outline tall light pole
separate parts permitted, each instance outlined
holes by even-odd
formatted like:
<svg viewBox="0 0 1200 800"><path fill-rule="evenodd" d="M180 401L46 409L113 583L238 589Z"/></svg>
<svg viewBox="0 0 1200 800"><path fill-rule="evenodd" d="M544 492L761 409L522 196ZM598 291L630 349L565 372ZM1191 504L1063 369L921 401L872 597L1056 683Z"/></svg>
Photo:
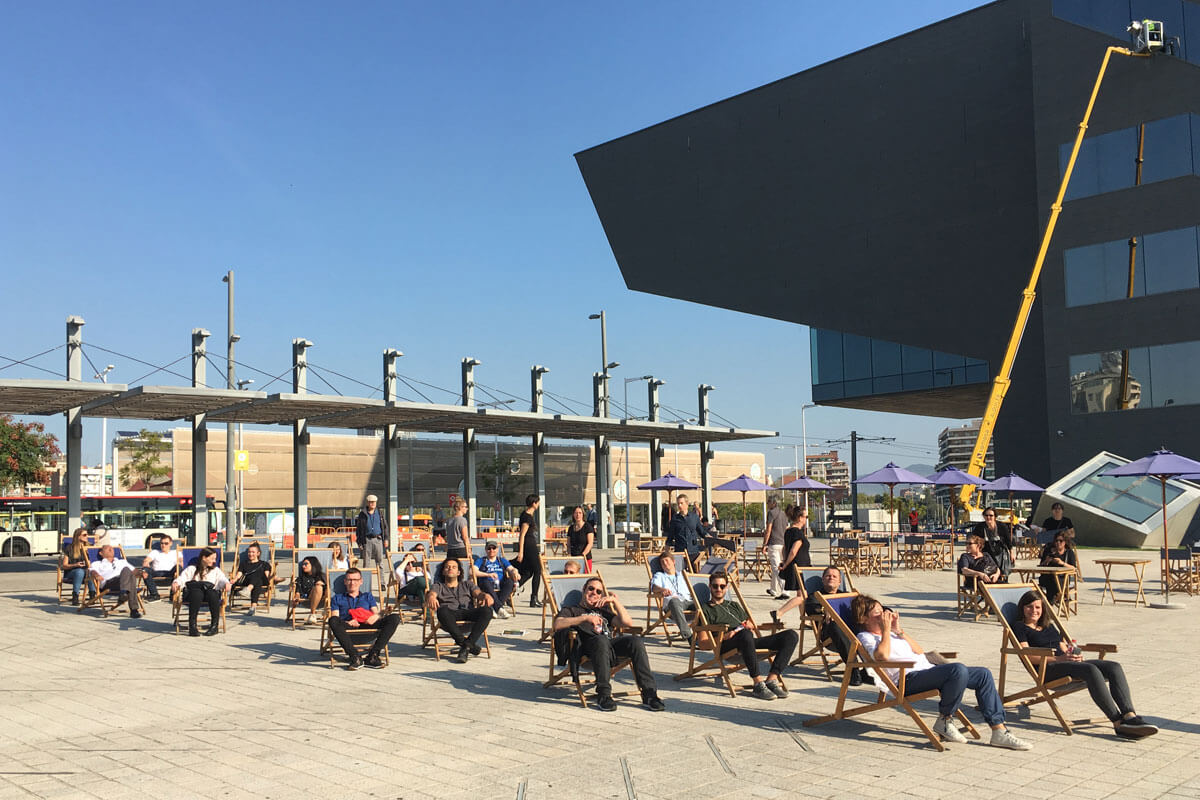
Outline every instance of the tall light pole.
<svg viewBox="0 0 1200 800"><path fill-rule="evenodd" d="M803 404L800 410L802 429L802 446L804 458L804 475L807 475L807 442L805 420L805 411L809 408L816 407L815 403ZM804 500L804 508L807 513L808 507L808 493L806 489L803 494Z"/></svg>
<svg viewBox="0 0 1200 800"><path fill-rule="evenodd" d="M238 482L236 498L237 530L239 534L245 528L244 523L244 483L245 469L238 473ZM237 450L244 450L244 439L243 423L239 422L237 426ZM237 380L237 387L239 391L244 390L255 382L254 379Z"/></svg>
<svg viewBox="0 0 1200 800"><path fill-rule="evenodd" d="M108 466L107 418L102 416L102 436L101 459L101 480L100 495L110 494L115 495L115 487L116 477L114 473L112 476L112 491L106 491L105 486L105 473ZM100 380L103 384L108 384L108 375L116 366L109 363L102 371L96 373L94 377Z"/></svg>
<svg viewBox="0 0 1200 800"><path fill-rule="evenodd" d="M629 442L625 441L625 464L626 496L625 500L626 512L626 526L625 533L628 534L631 530L631 497L632 485L630 471ZM629 414L628 399L628 385L632 382L649 381L654 378L650 375L624 378L624 419L633 419Z"/></svg>
<svg viewBox="0 0 1200 800"><path fill-rule="evenodd" d="M609 370L619 366L618 362L609 362L607 356L606 321L606 312L603 310L597 314L589 314L588 320L599 320L601 327L602 373L604 382L600 416L609 417Z"/></svg>
<svg viewBox="0 0 1200 800"><path fill-rule="evenodd" d="M800 445L778 445L773 449L793 449L794 461L794 468L793 472L794 478L800 477L798 462L799 457L798 452ZM798 490L794 492L794 500L799 503L800 493Z"/></svg>
<svg viewBox="0 0 1200 800"><path fill-rule="evenodd" d="M234 272L230 269L222 279L227 285L227 389L235 389L237 383L235 368L235 344L241 338L235 333L234 314ZM234 450L231 445L234 433L234 423L228 422L226 428L226 478L225 482L226 530L226 549L229 549L229 532L231 516L229 499L234 492ZM234 543L241 534L241 528L237 527L234 532Z"/></svg>

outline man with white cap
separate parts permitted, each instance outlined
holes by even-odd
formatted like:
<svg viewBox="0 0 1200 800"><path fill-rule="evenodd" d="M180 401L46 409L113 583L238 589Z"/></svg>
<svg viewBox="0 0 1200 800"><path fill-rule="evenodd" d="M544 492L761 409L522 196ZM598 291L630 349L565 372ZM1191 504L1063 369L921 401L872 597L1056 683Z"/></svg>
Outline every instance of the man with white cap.
<svg viewBox="0 0 1200 800"><path fill-rule="evenodd" d="M390 571L385 551L388 534L388 522L377 507L378 499L375 494L366 495L365 507L356 518L356 540L362 552L363 566L367 568L375 567L385 582Z"/></svg>

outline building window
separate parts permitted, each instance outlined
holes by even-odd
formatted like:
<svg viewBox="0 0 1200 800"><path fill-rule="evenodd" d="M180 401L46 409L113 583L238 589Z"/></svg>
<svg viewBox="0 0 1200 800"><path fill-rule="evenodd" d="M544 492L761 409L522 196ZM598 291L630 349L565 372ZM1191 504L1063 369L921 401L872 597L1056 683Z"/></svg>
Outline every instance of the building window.
<svg viewBox="0 0 1200 800"><path fill-rule="evenodd" d="M810 333L813 391L814 400L823 401L986 382L991 379L987 361L849 334L813 328Z"/></svg>
<svg viewBox="0 0 1200 800"><path fill-rule="evenodd" d="M1066 496L1083 504L1097 508L1137 524L1145 523L1157 514L1161 514L1162 490L1160 481L1148 476L1109 477L1100 474L1121 465L1117 461L1105 458L1102 464L1064 492ZM1181 494L1182 490L1169 483L1166 486L1166 502L1170 503Z"/></svg>
<svg viewBox="0 0 1200 800"><path fill-rule="evenodd" d="M1178 37L1180 42L1180 56L1195 63L1200 63L1200 46L1188 48L1189 39L1200 37L1200 5L1184 0L1053 0L1052 14L1061 19L1111 36L1124 42L1129 42L1129 35L1126 29L1131 20L1151 19L1163 21L1167 37Z"/></svg>
<svg viewBox="0 0 1200 800"><path fill-rule="evenodd" d="M1069 362L1072 413L1085 414L1195 404L1200 403L1200 374L1179 366L1197 363L1200 358L1200 340L1071 356Z"/></svg>
<svg viewBox="0 0 1200 800"><path fill-rule="evenodd" d="M1071 200L1133 187L1137 178L1138 126L1084 138L1065 198ZM1200 118L1193 114L1185 114L1146 123L1143 144L1143 165L1141 181L1142 185L1197 173L1197 157L1200 153ZM1074 142L1070 141L1060 145L1060 177L1065 170Z"/></svg>
<svg viewBox="0 0 1200 800"><path fill-rule="evenodd" d="M1064 269L1066 288L1066 306L1073 307L1173 291L1200 288L1200 227L1191 227L1138 236L1134 255L1133 294L1129 294L1129 265L1131 249L1128 240L1113 241L1069 249L1064 252Z"/></svg>

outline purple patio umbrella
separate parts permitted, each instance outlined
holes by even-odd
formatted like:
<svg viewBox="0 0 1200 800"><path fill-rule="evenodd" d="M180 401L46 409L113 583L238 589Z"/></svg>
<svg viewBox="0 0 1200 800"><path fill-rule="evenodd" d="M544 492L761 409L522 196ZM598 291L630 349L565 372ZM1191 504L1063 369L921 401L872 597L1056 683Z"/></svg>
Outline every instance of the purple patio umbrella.
<svg viewBox="0 0 1200 800"><path fill-rule="evenodd" d="M1160 482L1161 489L1164 536L1160 576L1165 603L1169 603L1168 566L1167 558L1169 547L1167 531L1167 505L1165 489L1166 481L1171 478L1200 473L1200 462L1180 455L1164 448L1145 457L1121 466L1102 472L1100 476L1121 477L1146 476L1157 478Z"/></svg>
<svg viewBox="0 0 1200 800"><path fill-rule="evenodd" d="M671 508L673 491L680 489L696 489L700 487L696 484L676 476L669 472L662 476L645 483L638 485L637 488L644 490L668 490L668 508Z"/></svg>
<svg viewBox="0 0 1200 800"><path fill-rule="evenodd" d="M1033 493L1045 491L1043 488L1011 472L1007 476L982 484L981 489L987 491L1006 491L1008 495L1010 511L1012 507L1012 497L1014 493L1021 492Z"/></svg>
<svg viewBox="0 0 1200 800"><path fill-rule="evenodd" d="M963 485L982 486L986 483L980 478L953 466L947 466L926 479L931 485L951 486L956 490ZM953 557L953 538L956 525L956 504L952 495L951 500L951 530L952 534L951 557Z"/></svg>
<svg viewBox="0 0 1200 800"><path fill-rule="evenodd" d="M743 516L743 533L747 531L746 518L746 493L750 491L769 491L771 487L742 473L739 477L718 486L714 487L714 490L723 491L740 491L742 494Z"/></svg>
<svg viewBox="0 0 1200 800"><path fill-rule="evenodd" d="M894 504L894 487L898 484L907 484L922 485L931 482L927 478L914 472L900 467L890 461L885 467L861 477L852 482L858 484L884 484L888 486L892 509L889 515L889 519L891 530L889 535L894 545L895 527Z"/></svg>
<svg viewBox="0 0 1200 800"><path fill-rule="evenodd" d="M832 490L833 487L811 478L806 475L803 475L779 487L784 490L801 491L804 493L804 506L806 513L808 509L808 501L807 494L809 490L818 491L823 491Z"/></svg>

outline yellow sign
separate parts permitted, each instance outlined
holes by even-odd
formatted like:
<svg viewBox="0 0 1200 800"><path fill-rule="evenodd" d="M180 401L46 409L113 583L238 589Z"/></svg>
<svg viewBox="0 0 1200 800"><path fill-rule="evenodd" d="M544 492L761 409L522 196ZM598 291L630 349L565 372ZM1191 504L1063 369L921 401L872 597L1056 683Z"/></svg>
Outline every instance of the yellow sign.
<svg viewBox="0 0 1200 800"><path fill-rule="evenodd" d="M248 471L250 468L250 464L249 451L243 450L235 450L235 454L234 465L235 471Z"/></svg>

